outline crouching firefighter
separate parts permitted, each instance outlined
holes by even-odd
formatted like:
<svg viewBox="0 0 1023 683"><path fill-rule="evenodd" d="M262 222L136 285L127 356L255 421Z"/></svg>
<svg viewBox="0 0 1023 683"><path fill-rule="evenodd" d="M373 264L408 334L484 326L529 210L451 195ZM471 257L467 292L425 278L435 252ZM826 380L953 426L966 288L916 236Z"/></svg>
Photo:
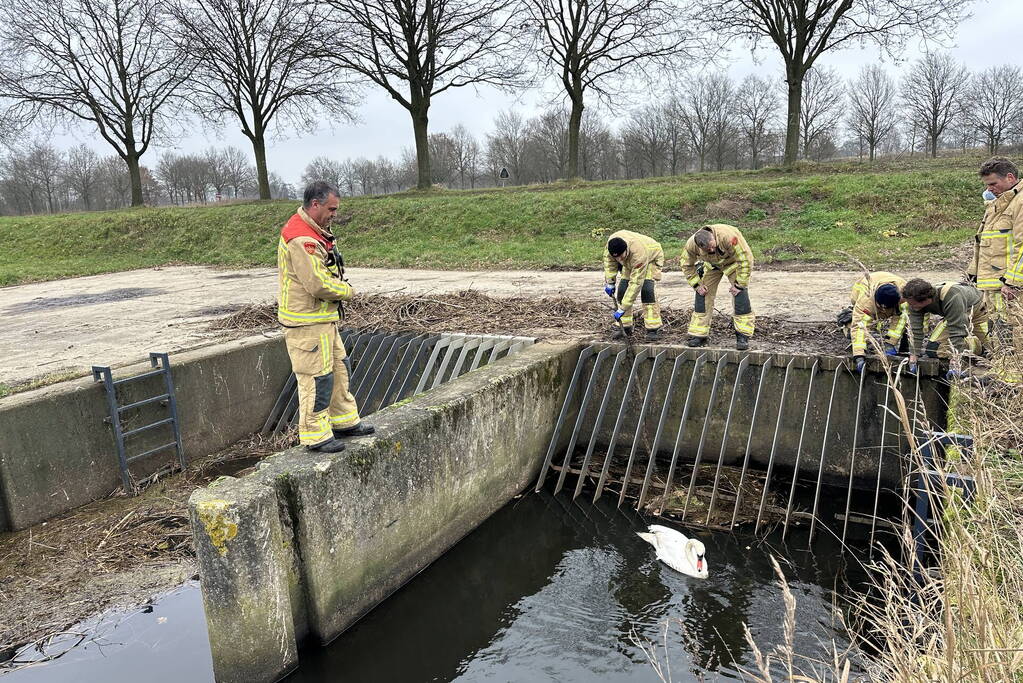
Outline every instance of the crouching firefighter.
<svg viewBox="0 0 1023 683"><path fill-rule="evenodd" d="M907 304L901 301L901 289L907 283L904 279L891 273L879 271L865 275L853 285L851 293L852 308L842 313L847 335L852 343L852 351L857 372L862 372L866 362L867 340L873 326L880 332L884 322L888 321L888 328L883 347L884 354L896 357L903 341L908 323L909 309Z"/></svg>
<svg viewBox="0 0 1023 683"><path fill-rule="evenodd" d="M931 357L950 358L949 378L961 376L968 370L962 360L981 353L987 339L988 325L988 314L982 294L972 286L951 282L932 285L924 280L917 278L908 281L901 291L902 299L909 305L910 341L910 371L915 373L918 358L926 354ZM924 332L924 316L929 313L942 318L927 338Z"/></svg>
<svg viewBox="0 0 1023 683"><path fill-rule="evenodd" d="M340 302L353 298L354 290L344 278L339 256L335 248L330 226L339 206L338 191L326 182L311 183L305 190L302 205L283 227L278 245L279 291L278 300L278 320L284 327L284 338L297 382L299 405L299 439L309 450L332 453L344 450L343 438L371 434L374 430L373 426L361 422L355 399L349 390L349 375L345 364L346 352L338 330Z"/></svg>
<svg viewBox="0 0 1023 683"><path fill-rule="evenodd" d="M617 308L613 315L615 329L612 339L622 339L633 333L633 309L638 295L642 304L643 318L647 340L659 337L662 321L656 295L656 283L661 280L664 257L661 245L653 238L634 232L621 230L612 234L608 239L604 255L605 293L615 299ZM616 289L615 284L616 276L618 280Z"/></svg>
<svg viewBox="0 0 1023 683"><path fill-rule="evenodd" d="M702 227L687 241L681 258L683 275L695 291L695 304L689 327L687 345L691 347L705 346L710 333L715 295L722 278L727 278L730 284L729 291L733 298L733 324L736 340L736 350L748 350L749 340L755 329L755 317L751 305L748 290L750 277L754 261L751 249L739 230L731 225L714 224Z"/></svg>

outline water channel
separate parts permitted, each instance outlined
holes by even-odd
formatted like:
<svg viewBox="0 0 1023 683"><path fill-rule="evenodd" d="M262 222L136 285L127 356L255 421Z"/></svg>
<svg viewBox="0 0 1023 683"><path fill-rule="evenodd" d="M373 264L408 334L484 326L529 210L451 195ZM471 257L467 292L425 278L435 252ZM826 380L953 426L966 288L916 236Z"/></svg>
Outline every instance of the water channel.
<svg viewBox="0 0 1023 683"><path fill-rule="evenodd" d="M859 577L842 575L847 569L836 544L818 538L813 553L783 549L776 535L761 541L743 534L693 532L706 543L711 578L703 581L681 575L655 560L653 548L634 534L649 521L607 503L575 505L567 497L528 493L513 501L330 645L303 650L300 669L286 679L287 683L465 681L639 682L659 680L638 643L645 643L670 665L672 681L736 680L740 669L754 670L753 654L743 634L746 623L764 652L783 641L784 602L768 558L773 553L782 563L797 602L796 651L825 659L833 641L841 648L848 641L833 617L834 588ZM210 655L198 586L189 583L141 611L111 616L87 625L92 637L57 660L6 675L4 683L213 681ZM789 548L806 547L798 529L789 535Z"/></svg>

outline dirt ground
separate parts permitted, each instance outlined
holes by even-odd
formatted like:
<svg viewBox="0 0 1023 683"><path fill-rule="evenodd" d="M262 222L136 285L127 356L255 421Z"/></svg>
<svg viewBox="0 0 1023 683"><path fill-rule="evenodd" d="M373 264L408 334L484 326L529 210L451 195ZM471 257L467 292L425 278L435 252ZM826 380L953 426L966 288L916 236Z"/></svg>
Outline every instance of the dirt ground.
<svg viewBox="0 0 1023 683"><path fill-rule="evenodd" d="M224 330L209 329L209 323L252 304L274 300L278 280L274 269L228 270L197 266L174 266L0 288L0 311L6 324L0 329L0 383L15 388L37 379L53 379L87 375L92 365L120 366L144 360L150 351L179 352L224 340ZM470 289L510 302L566 297L578 302L606 303L599 271L447 271L351 268L346 272L358 292L428 298ZM754 272L750 290L754 309L760 315L799 323L829 321L847 302L851 285L860 275L854 270L792 272L760 269ZM667 307L682 309L692 306L693 293L676 269L667 271L659 288L660 301ZM903 273L938 280L959 277L953 272ZM730 305L723 291L717 305L719 309ZM452 323L446 331L460 330Z"/></svg>

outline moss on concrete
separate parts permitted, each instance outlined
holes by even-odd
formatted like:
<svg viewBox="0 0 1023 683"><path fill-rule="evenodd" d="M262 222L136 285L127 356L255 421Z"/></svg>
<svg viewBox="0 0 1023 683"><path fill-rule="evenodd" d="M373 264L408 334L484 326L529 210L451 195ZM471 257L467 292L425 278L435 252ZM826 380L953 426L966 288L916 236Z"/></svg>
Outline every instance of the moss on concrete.
<svg viewBox="0 0 1023 683"><path fill-rule="evenodd" d="M228 516L231 511L231 504L225 500L216 499L197 502L196 508L197 514L213 546L224 557L227 553L227 542L234 538L238 533L237 519L231 519L232 515Z"/></svg>

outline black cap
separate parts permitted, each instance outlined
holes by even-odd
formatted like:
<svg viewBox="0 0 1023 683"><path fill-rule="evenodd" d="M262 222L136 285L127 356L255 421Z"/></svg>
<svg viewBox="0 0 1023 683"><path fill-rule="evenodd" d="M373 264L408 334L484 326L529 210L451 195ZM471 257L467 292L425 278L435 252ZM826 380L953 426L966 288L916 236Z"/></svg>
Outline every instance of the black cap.
<svg viewBox="0 0 1023 683"><path fill-rule="evenodd" d="M875 290L874 297L876 304L886 308L896 308L900 301L900 296L898 288L893 284L888 283L880 286Z"/></svg>

